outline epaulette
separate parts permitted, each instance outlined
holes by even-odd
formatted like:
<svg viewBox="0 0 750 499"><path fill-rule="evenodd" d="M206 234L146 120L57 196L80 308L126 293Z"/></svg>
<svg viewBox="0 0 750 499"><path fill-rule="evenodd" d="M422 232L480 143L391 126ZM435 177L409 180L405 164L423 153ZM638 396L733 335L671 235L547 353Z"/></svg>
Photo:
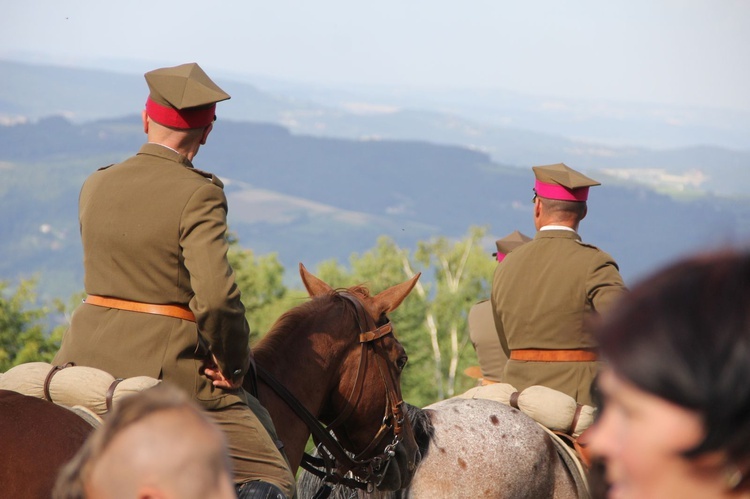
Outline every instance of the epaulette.
<svg viewBox="0 0 750 499"><path fill-rule="evenodd" d="M223 182L215 175L211 173L195 168L192 168L192 172L193 171L199 174L209 180L215 185L219 187L223 188L224 186Z"/></svg>
<svg viewBox="0 0 750 499"><path fill-rule="evenodd" d="M588 243L584 242L580 240L576 239L575 241L579 244L585 247L591 248L596 250L601 251L598 247Z"/></svg>
<svg viewBox="0 0 750 499"><path fill-rule="evenodd" d="M102 167L98 168L97 172L98 171L102 171L107 169L111 167L112 166L114 166L114 164L112 164Z"/></svg>

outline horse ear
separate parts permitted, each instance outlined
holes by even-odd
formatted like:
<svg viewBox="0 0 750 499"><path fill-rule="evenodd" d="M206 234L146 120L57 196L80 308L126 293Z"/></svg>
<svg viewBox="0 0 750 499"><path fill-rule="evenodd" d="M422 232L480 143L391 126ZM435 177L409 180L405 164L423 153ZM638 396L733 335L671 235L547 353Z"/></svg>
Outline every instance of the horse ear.
<svg viewBox="0 0 750 499"><path fill-rule="evenodd" d="M396 309L410 293L416 284L422 272L420 272L410 279L400 284L391 287L381 292L374 297L374 301L378 309L385 313L388 313Z"/></svg>
<svg viewBox="0 0 750 499"><path fill-rule="evenodd" d="M323 281L316 277L308 271L300 261L299 267L301 279L310 297L326 294L333 292L333 288Z"/></svg>

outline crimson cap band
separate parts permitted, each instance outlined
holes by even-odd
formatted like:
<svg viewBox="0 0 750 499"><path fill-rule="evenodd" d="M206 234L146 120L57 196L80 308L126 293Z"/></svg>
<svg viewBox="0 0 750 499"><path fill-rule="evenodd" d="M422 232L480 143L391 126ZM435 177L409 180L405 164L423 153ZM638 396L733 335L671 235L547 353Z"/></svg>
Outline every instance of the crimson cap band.
<svg viewBox="0 0 750 499"><path fill-rule="evenodd" d="M150 93L146 103L146 112L152 120L163 125L181 129L206 127L214 120L216 103L230 98L230 96L214 83L196 62L172 67L156 69L145 74L145 78L150 89Z"/></svg>
<svg viewBox="0 0 750 499"><path fill-rule="evenodd" d="M146 102L146 112L151 119L162 125L173 128L184 129L201 128L207 126L213 122L215 116L216 104L211 105L198 108L189 108L180 110L165 106L160 105L149 97Z"/></svg>
<svg viewBox="0 0 750 499"><path fill-rule="evenodd" d="M535 186L535 191L538 196L550 199L568 201L575 201L582 202L588 199L589 187L594 186L601 185L599 182L586 176L562 163L558 164L532 167L536 177Z"/></svg>

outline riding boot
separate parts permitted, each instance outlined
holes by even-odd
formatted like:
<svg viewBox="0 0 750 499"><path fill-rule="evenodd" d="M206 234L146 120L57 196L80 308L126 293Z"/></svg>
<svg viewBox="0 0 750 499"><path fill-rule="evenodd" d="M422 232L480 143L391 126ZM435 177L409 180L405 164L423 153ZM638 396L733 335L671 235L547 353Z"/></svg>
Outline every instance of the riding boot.
<svg viewBox="0 0 750 499"><path fill-rule="evenodd" d="M238 499L287 499L281 489L270 483L262 481L256 480L236 485L237 495Z"/></svg>

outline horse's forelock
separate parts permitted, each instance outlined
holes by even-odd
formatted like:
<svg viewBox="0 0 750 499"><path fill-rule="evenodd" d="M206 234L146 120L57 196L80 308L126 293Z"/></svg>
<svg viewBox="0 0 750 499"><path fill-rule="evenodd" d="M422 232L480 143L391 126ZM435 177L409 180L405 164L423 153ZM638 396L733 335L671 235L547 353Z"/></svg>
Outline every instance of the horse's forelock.
<svg viewBox="0 0 750 499"><path fill-rule="evenodd" d="M360 285L350 287L348 292L355 294L355 295L359 295L363 298L369 298L370 296L370 291L367 287L362 284L358 284Z"/></svg>
<svg viewBox="0 0 750 499"><path fill-rule="evenodd" d="M338 293L343 292L347 292L352 294L357 295L363 298L368 298L371 296L368 288L362 284L347 288L342 288L335 291Z"/></svg>

